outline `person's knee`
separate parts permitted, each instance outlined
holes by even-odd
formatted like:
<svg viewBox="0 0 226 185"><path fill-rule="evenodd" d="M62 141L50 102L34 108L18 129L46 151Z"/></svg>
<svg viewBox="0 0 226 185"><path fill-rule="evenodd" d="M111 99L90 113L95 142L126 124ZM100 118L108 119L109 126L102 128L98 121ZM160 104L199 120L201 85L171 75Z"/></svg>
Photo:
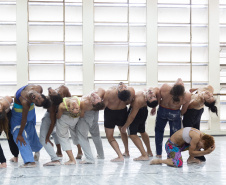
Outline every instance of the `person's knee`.
<svg viewBox="0 0 226 185"><path fill-rule="evenodd" d="M135 139L137 136L137 134L131 134L128 136L132 139Z"/></svg>

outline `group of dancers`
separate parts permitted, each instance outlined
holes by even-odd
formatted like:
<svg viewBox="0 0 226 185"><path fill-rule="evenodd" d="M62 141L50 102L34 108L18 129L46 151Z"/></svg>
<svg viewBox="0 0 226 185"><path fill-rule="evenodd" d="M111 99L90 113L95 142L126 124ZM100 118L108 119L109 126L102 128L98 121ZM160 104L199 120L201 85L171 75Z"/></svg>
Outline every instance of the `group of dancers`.
<svg viewBox="0 0 226 185"><path fill-rule="evenodd" d="M35 167L40 155L40 150L44 147L52 160L42 166L54 166L61 165L62 154L62 150L67 153L69 160L63 164L70 165L76 164L76 159L81 159L85 154L85 159L79 162L82 164L93 164L95 161L88 139L88 133L90 132L96 148L99 159L104 159L104 152L98 124L99 110L104 110L104 124L106 136L110 144L118 156L110 161L115 162L123 162L125 157L129 157L128 135L141 153L142 154L133 161L148 161L153 155L150 145L149 137L145 129L145 123L148 116L148 107L151 108L150 115L156 115L155 132L156 159L151 160L150 165L165 163L170 166L181 167L183 163L181 152L189 149L189 154L188 163L199 163L206 160L204 155L211 153L215 148L214 137L200 132L200 119L206 105L211 111L217 114L216 100L213 95L214 88L210 85L204 87L185 91L183 81L179 78L173 85L163 84L160 88L156 87L150 87L143 90L135 92L134 88L127 85L121 82L116 86L112 87L107 90L100 88L81 98L76 96L72 96L68 88L63 85L56 89L48 88L48 97L42 94L43 90L40 85L27 85L20 88L16 93L13 100L10 96L0 97L0 134L3 130L6 134L11 152L14 157L9 161L14 162L18 162L19 151L25 163L20 167ZM38 137L35 127L36 123L35 106L43 107L47 110L41 122L40 133L40 137ZM170 128L170 137L165 144L165 148L167 155L167 159L162 160L162 146L164 131L167 122L169 122ZM125 149L124 153L122 153L117 142L114 137L114 132L115 126L118 126ZM0 168L7 168L6 159L0 144ZM69 137L70 133L73 144L77 146L78 152L76 157L74 157ZM50 141L51 134L53 138L58 151L54 151L54 144ZM181 118L183 115L183 128L181 128ZM9 108L13 102L12 110ZM145 144L146 150L141 141ZM138 136L139 132L142 139Z"/></svg>

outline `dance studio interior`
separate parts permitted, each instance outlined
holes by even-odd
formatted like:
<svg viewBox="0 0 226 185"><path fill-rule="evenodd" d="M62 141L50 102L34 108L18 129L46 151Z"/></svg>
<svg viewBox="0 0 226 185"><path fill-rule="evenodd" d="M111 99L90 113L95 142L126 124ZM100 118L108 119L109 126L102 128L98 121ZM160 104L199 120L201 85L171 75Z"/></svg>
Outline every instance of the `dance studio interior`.
<svg viewBox="0 0 226 185"><path fill-rule="evenodd" d="M81 97L90 93L99 88L103 88L105 92L112 87L116 87L121 82L138 92L150 87L156 87L160 89L165 83L172 87L178 79L182 79L185 91L189 93L190 89L201 89L209 85L215 90L211 93L216 101L217 113L211 111L208 107L203 105L203 111L200 121L200 132L213 136L215 141L215 150L205 156L206 161L198 163L187 163L190 150L182 152L183 166L179 167L173 167L166 164L150 165L151 161L157 159L155 135L159 105L157 106L155 115L151 115L151 108L148 107L148 114L145 125L145 130L149 137L150 145L153 155L147 160L136 161L135 158L141 155L137 147L128 135L129 156L125 157L123 162L111 162L117 155L106 135L104 110L100 110L98 122L100 136L103 144L104 158L99 160L91 134L87 135L95 162L91 164L83 164L79 162L85 158L84 151L81 159L76 159L76 165L63 165L68 159L66 152L62 150L61 166L42 166L51 160L44 147L40 151L40 156L35 168L21 168L24 163L19 151L18 162L11 162L12 155L7 140L7 136L3 130L0 137L0 143L6 159L7 168L0 168L0 184L5 185L40 184L55 185L68 184L91 185L160 184L174 185L181 184L185 185L196 184L226 184L226 42L226 0L0 0L0 97L10 96L15 100L15 93L24 85L41 85L44 95L48 97L48 87L55 89L62 85L68 87L71 95ZM39 137L42 119L47 110L42 107L35 106L36 120L36 132ZM167 121L162 142L162 159L169 158L165 149L165 144L171 136L171 129ZM114 142L118 143L121 153L126 151L117 125L114 130ZM77 155L78 150L70 138L70 142L74 156ZM139 138L143 142L141 134L138 133ZM12 102L9 109L13 109ZM56 144L53 148L56 152ZM50 140L54 143L52 136ZM126 104L128 109L130 104Z"/></svg>

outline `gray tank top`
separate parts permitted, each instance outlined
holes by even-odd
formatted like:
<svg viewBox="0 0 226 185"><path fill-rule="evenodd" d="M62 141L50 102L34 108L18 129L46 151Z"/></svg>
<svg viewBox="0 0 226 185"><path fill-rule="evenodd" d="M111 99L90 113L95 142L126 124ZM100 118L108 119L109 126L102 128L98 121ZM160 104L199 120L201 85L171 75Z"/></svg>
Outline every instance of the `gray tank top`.
<svg viewBox="0 0 226 185"><path fill-rule="evenodd" d="M202 134L200 132L193 129L191 128L193 127L185 127L183 130L182 139L183 137L183 139L186 143L190 144L191 140L191 136L190 138L189 133L191 131L194 131L200 134Z"/></svg>

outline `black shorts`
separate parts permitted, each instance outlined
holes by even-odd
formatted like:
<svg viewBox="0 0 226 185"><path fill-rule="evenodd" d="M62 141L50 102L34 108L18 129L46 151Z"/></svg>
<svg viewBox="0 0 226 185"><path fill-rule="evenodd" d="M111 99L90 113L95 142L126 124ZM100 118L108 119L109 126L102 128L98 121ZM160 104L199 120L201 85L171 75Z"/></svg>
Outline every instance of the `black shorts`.
<svg viewBox="0 0 226 185"><path fill-rule="evenodd" d="M148 115L148 111L147 107L144 107L140 109L139 110L135 118L128 128L128 135L137 135L138 131L140 133L144 133L145 131L145 123ZM130 112L132 108L133 107L130 107L128 112L130 113Z"/></svg>
<svg viewBox="0 0 226 185"><path fill-rule="evenodd" d="M119 126L123 126L127 120L128 115L127 108L127 107L123 109L119 110L112 110L106 107L104 111L104 125L107 129L108 128L114 129L116 125Z"/></svg>

